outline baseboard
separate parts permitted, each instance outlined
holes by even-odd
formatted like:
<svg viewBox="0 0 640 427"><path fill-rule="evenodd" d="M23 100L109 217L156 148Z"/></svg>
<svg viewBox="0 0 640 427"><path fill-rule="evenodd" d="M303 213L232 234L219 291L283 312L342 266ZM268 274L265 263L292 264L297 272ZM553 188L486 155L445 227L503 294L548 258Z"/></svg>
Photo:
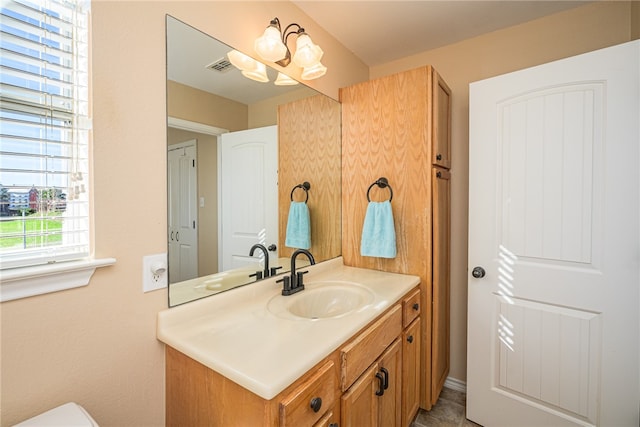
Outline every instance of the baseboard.
<svg viewBox="0 0 640 427"><path fill-rule="evenodd" d="M444 387L461 392L466 393L466 382L451 377L447 377L446 381L445 379Z"/></svg>

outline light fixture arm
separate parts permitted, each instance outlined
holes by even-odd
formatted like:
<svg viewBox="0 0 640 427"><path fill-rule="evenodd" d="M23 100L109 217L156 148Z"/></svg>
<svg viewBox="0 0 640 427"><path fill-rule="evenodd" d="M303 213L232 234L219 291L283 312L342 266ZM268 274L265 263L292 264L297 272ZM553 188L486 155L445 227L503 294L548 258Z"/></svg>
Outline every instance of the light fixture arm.
<svg viewBox="0 0 640 427"><path fill-rule="evenodd" d="M286 48L286 52L285 57L280 60L276 61L275 63L283 67L288 66L291 62L291 54L290 50L288 46L288 38L293 34L299 35L305 33L305 30L299 24L295 23L290 24L282 31L279 19L276 16L269 24L277 28L281 33L282 42ZM290 31L289 31L292 27L296 28Z"/></svg>

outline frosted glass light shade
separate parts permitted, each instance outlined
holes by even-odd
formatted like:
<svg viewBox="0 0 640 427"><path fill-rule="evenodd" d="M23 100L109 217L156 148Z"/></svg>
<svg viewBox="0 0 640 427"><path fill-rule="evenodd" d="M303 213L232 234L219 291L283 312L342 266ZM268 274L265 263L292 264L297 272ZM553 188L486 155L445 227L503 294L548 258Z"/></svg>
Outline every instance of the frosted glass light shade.
<svg viewBox="0 0 640 427"><path fill-rule="evenodd" d="M282 59L286 56L287 48L282 41L280 32L275 26L268 26L262 36L256 39L254 45L254 49L260 56L262 58L268 61L275 62Z"/></svg>
<svg viewBox="0 0 640 427"><path fill-rule="evenodd" d="M280 86L298 85L298 82L287 75L282 73L278 73L277 79L275 80L274 84Z"/></svg>
<svg viewBox="0 0 640 427"><path fill-rule="evenodd" d="M318 62L317 64L311 67L305 67L300 77L305 80L312 80L321 77L327 73L327 69L322 63Z"/></svg>
<svg viewBox="0 0 640 427"><path fill-rule="evenodd" d="M257 61L253 61L255 62L255 68L248 70L242 70L241 74L250 79L260 82L268 82L269 80L266 71L266 65Z"/></svg>
<svg viewBox="0 0 640 427"><path fill-rule="evenodd" d="M323 55L322 49L317 45L313 43L309 35L303 33L298 36L296 43L296 51L292 59L295 64L301 68L312 67L320 62Z"/></svg>
<svg viewBox="0 0 640 427"><path fill-rule="evenodd" d="M227 56L232 64L237 68L242 71L251 70L255 69L257 61L247 55L236 50L233 50L229 52L228 51Z"/></svg>

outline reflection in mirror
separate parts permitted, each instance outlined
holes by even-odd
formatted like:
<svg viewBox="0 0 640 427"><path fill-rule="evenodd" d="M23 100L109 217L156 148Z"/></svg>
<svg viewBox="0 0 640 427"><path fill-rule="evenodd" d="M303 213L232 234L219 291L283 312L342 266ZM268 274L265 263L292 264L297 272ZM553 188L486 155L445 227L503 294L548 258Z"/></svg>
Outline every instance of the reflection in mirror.
<svg viewBox="0 0 640 427"><path fill-rule="evenodd" d="M275 70L267 66L268 82L256 82L246 77L227 60L233 48L167 15L168 213L169 306L174 306L259 280L265 276L284 273L290 269L290 255L305 242L293 238L305 221L289 220L289 213L308 212L308 228L302 228L310 250L318 263L341 255L340 106L338 102L303 85L275 85L275 81L284 78ZM309 189L302 188L304 181L309 183ZM253 248L257 243L265 248Z"/></svg>

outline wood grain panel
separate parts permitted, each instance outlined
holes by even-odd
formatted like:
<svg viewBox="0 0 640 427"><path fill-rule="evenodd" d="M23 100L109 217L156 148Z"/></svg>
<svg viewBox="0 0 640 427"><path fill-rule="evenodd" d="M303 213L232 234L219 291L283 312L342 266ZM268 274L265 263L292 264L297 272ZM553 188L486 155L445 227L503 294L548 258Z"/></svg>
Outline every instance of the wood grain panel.
<svg viewBox="0 0 640 427"><path fill-rule="evenodd" d="M449 228L448 211L449 207L448 184L440 193L444 198L439 206L432 206L432 179L431 164L436 163L446 168L450 166L450 125L451 91L441 77L429 65L420 68L342 89L341 94L343 113L342 132L343 158L343 257L347 265L421 276L421 303L425 310L422 324L421 377L421 406L427 410L436 401L449 369L449 272ZM394 191L392 204L397 238L397 257L392 259L362 257L359 252L362 226L367 206L366 192L369 185L381 176L386 177ZM373 188L371 200L382 200L388 197L388 190ZM443 253L435 255L432 238ZM434 214L439 216L438 220L431 218Z"/></svg>
<svg viewBox="0 0 640 427"><path fill-rule="evenodd" d="M308 202L311 224L311 251L317 262L339 256L341 252L341 148L340 144L341 130L341 113L339 104L323 96L316 96L278 106L279 154L278 194L279 208L279 256L288 258L295 249L284 247L292 187L307 181L311 184ZM294 193L294 201L304 201L304 191L298 188Z"/></svg>
<svg viewBox="0 0 640 427"><path fill-rule="evenodd" d="M436 403L437 397L443 386L449 372L450 362L450 276L450 172L435 166L432 171L433 177L433 220L432 224L433 246L432 323L432 372L433 378L431 384L432 405Z"/></svg>
<svg viewBox="0 0 640 427"><path fill-rule="evenodd" d="M415 275L420 276L422 305L425 309L422 325L421 407L431 409L431 320L432 282L431 259L432 254L431 215L431 147L433 107L430 101L433 95L432 67L426 66L420 68L370 81L342 89L340 93L342 105L342 160L343 168L342 191L343 257L346 265ZM381 176L387 177L394 192L392 204L397 240L397 256L393 259L362 257L359 252L362 227L367 206L366 192L369 185ZM372 200L381 200L389 195L385 191L372 191Z"/></svg>
<svg viewBox="0 0 640 427"><path fill-rule="evenodd" d="M271 401L266 401L201 364L168 346L166 350L166 426L239 426L248 425L277 427L277 410ZM237 411L240 406L243 411Z"/></svg>
<svg viewBox="0 0 640 427"><path fill-rule="evenodd" d="M438 73L434 69L433 74L433 101L432 105L433 115L433 129L432 138L433 142L432 159L433 164L449 169L451 166L451 147L450 143L451 135L451 91L445 82Z"/></svg>

